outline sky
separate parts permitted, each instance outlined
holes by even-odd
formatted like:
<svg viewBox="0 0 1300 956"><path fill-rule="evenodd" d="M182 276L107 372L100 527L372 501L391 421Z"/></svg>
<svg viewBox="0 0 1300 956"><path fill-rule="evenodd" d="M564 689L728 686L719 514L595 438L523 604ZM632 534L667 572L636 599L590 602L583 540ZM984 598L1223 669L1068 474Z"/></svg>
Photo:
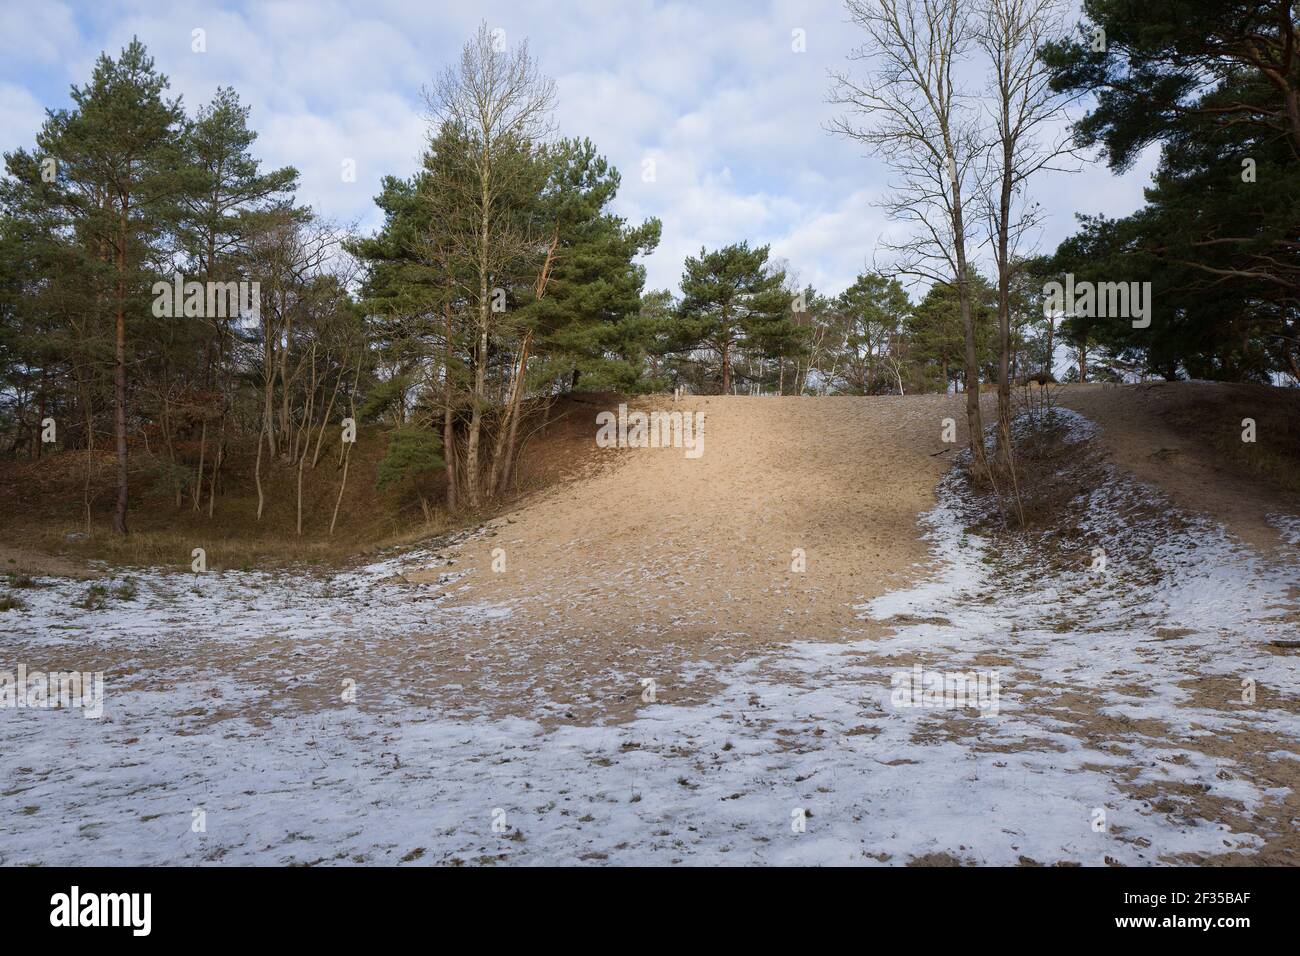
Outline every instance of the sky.
<svg viewBox="0 0 1300 956"><path fill-rule="evenodd" d="M134 34L143 41L191 114L221 86L233 86L248 106L264 169L293 164L302 175L299 199L328 218L372 232L382 219L373 201L383 175L409 176L417 169L427 130L422 91L451 61L482 20L512 45L526 39L541 68L558 85L555 125L562 136L587 136L623 174L614 210L634 223L654 215L663 221L662 243L646 260L647 288L677 288L685 257L741 240L769 246L805 284L834 295L874 262L879 238L901 230L876 203L890 192L889 165L824 129L838 108L828 103L831 69L851 68L846 55L864 39L837 0L709 0L697 4L651 0L567 0L473 3L412 0L234 2L0 1L0 151L31 146L47 107L70 106L69 86L85 84L101 50L115 56ZM1121 177L1095 161L1072 173L1044 173L1031 187L1045 214L1035 245L1046 252L1074 230L1076 213L1124 215L1139 207L1155 161L1150 152ZM355 181L344 180L345 160L355 165ZM195 30L201 30L205 51L196 52Z"/></svg>

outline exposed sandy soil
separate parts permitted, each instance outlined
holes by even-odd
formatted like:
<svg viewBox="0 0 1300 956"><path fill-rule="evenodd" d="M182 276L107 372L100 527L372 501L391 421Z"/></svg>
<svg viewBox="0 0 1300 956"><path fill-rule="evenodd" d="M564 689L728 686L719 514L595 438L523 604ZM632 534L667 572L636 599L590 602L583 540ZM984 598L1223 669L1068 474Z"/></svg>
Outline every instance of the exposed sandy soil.
<svg viewBox="0 0 1300 956"><path fill-rule="evenodd" d="M458 573L451 604L507 606L512 612L486 629L469 626L452 648L431 635L430 658L475 646L474 671L497 654L509 659L509 668L494 667L495 713L522 712L538 690L559 703L563 719L627 720L642 706L636 674L655 673L677 703L703 703L717 688L697 664L737 662L789 640L842 641L880 634L885 629L856 610L868 600L926 575L930 559L916 519L934 504L936 484L965 440L963 395L869 398L721 397L651 398L631 407L704 413L704 453L690 460L680 448L595 449L596 414L617 404L592 405L589 432L598 464L587 477L551 489L491 523L484 534L446 552L448 563L405 576L418 589ZM957 422L957 443L941 441L944 418ZM505 572L492 571L494 549L504 550ZM803 549L805 571L795 571L795 549Z"/></svg>
<svg viewBox="0 0 1300 956"><path fill-rule="evenodd" d="M510 657L517 674L547 674L542 684L513 682L497 668L491 676L503 692L492 710L514 713L539 690L560 703L566 720L632 720L641 705L633 674L655 674L676 703L703 703L718 689L694 663L744 661L790 640L841 641L889 633L859 610L868 600L925 577L932 565L916 519L934 504L937 481L951 465L953 447L939 440L943 418L952 417L964 442L962 396L910 396L904 399L696 398L653 406L705 412L705 454L690 461L678 449L605 450L608 462L597 475L552 490L495 523L487 534L447 553L452 563L407 577L418 585L461 571L459 602L510 606L513 613L472 638L480 662L464 661L471 672L495 652ZM1179 386L1060 388L1060 401L1097 422L1099 451L1122 470L1162 490L1184 509L1209 515L1257 551L1273 554L1282 542L1266 515L1300 511L1288 496L1215 458L1206 443L1179 433L1164 420L1213 386L1191 383ZM1092 690L1074 719L1084 740L1112 732ZM1220 741L1244 764L1260 741L1234 734ZM806 550L807 572L791 572L792 549ZM505 550L506 571L490 570L495 547ZM1018 667L1021 650L1011 645L1001 666ZM432 657L460 651L438 640ZM1271 767L1285 777L1298 766L1286 761Z"/></svg>
<svg viewBox="0 0 1300 956"><path fill-rule="evenodd" d="M963 396L920 395L901 398L789 398L697 397L646 400L638 407L704 412L706 453L692 461L679 449L599 449L600 468L588 478L562 484L492 523L489 532L450 555L450 564L407 576L414 583L430 583L449 571L463 573L461 600L509 605L515 611L499 639L529 644L539 626L556 639L607 645L613 637L648 649L670 640L714 656L765 641L853 639L876 627L853 608L924 573L927 553L916 519L933 504L936 483L966 439ZM1165 492L1180 508L1209 515L1255 549L1272 553L1281 542L1266 515L1300 511L1300 500L1227 464L1206 442L1166 422L1220 387L1203 383L1156 383L1142 386L1063 386L1055 390L1056 400L1098 422L1103 451L1119 468ZM958 445L941 442L942 422L950 416L957 423ZM792 572L793 550L803 548L807 571ZM496 548L504 549L505 572L491 571ZM994 415L992 394L984 396L985 423ZM613 404L591 409L593 445L596 412Z"/></svg>
<svg viewBox="0 0 1300 956"><path fill-rule="evenodd" d="M82 579L89 579L101 576L101 572L91 568L83 561L47 553L18 545L0 542L0 572L9 572L36 575L50 575Z"/></svg>
<svg viewBox="0 0 1300 956"><path fill-rule="evenodd" d="M1110 460L1144 482L1160 487L1179 507L1211 515L1254 548L1268 552L1280 545L1276 529L1265 520L1268 514L1300 512L1300 499L1228 465L1211 447L1210 429L1225 430L1235 440L1241 430L1239 421L1207 419L1194 430L1173 428L1169 421L1179 419L1217 393L1243 387L1208 383L1156 382L1135 386L1079 385L1063 387L1058 391L1063 404L1089 417L1101 427L1100 439ZM1267 413L1278 413L1277 404L1262 402L1254 416L1261 422L1257 441L1265 444L1275 439L1276 431L1268 429Z"/></svg>
<svg viewBox="0 0 1300 956"><path fill-rule="evenodd" d="M833 640L861 636L866 625L852 608L909 580L927 556L915 519L933 504L936 481L949 468L953 446L940 440L944 417L962 421L961 397L926 395L901 399L693 397L675 403L660 399L643 407L704 413L705 453L691 461L681 449L605 449L606 465L595 477L559 488L493 523L493 533L462 549L453 569L465 572L472 600L508 604L549 630L598 638L611 634L695 633L749 640L792 639ZM407 577L416 583L436 580L445 567ZM492 571L493 550L505 551L505 572ZM806 572L793 571L796 549L803 549Z"/></svg>

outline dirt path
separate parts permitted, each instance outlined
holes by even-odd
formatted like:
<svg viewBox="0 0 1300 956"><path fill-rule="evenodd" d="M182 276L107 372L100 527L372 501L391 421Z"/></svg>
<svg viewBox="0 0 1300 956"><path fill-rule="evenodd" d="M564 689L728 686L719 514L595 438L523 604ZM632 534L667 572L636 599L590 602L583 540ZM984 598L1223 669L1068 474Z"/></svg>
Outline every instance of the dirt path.
<svg viewBox="0 0 1300 956"><path fill-rule="evenodd" d="M1156 382L1138 386L1075 385L1060 389L1061 402L1099 424L1099 437L1110 460L1139 479L1162 489L1181 508L1214 516L1240 538L1260 551L1273 552L1281 543L1276 527L1267 520L1268 514L1293 514L1300 510L1299 500L1227 466L1210 441L1212 429L1220 429L1235 439L1241 430L1240 415L1197 413L1197 407L1215 404L1214 396L1235 386L1185 382ZM1267 427L1269 413L1278 414L1281 410L1263 403L1253 408L1247 400L1245 410ZM1175 429L1171 421L1195 418L1194 428ZM1269 440L1267 431L1260 440Z"/></svg>

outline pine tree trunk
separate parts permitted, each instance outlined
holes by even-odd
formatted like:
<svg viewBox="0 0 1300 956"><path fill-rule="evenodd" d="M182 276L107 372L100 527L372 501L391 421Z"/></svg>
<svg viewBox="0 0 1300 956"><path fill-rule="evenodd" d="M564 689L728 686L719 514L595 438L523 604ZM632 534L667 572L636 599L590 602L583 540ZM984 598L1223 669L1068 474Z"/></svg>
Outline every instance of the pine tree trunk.
<svg viewBox="0 0 1300 956"><path fill-rule="evenodd" d="M126 426L126 360L125 353L126 239L127 207L125 199L119 219L119 243L117 251L117 299L115 333L115 428L117 467L117 498L113 521L114 530L121 535L127 534L128 484L128 456Z"/></svg>
<svg viewBox="0 0 1300 956"><path fill-rule="evenodd" d="M475 363L471 415L467 442L465 479L468 504L472 509L479 505L479 448L482 423L482 409L484 398L486 357L487 351L487 329L485 324L480 331L475 350Z"/></svg>
<svg viewBox="0 0 1300 956"><path fill-rule="evenodd" d="M203 419L201 431L200 457L196 473L195 486L192 496L192 510L196 512L199 510L204 476L204 468L206 460L207 415Z"/></svg>
<svg viewBox="0 0 1300 956"><path fill-rule="evenodd" d="M263 439L266 428L264 420L262 427L259 431L257 442L257 452L254 477L258 500L256 517L260 522L264 507L264 493L261 480L261 467L263 448Z"/></svg>
<svg viewBox="0 0 1300 956"><path fill-rule="evenodd" d="M341 503L345 491L350 461L350 453L353 443L341 443L345 449L343 460L343 469L339 491L334 508L329 529L329 535L333 536ZM350 402L351 417L355 420L355 397ZM359 378L359 359L357 374L354 378L353 396L355 396L355 383Z"/></svg>
<svg viewBox="0 0 1300 956"><path fill-rule="evenodd" d="M296 532L298 536L302 536L302 492L303 474L306 457L306 452L304 448L303 455L298 459L297 478L297 507Z"/></svg>
<svg viewBox="0 0 1300 956"><path fill-rule="evenodd" d="M451 377L452 349L452 320L450 303L445 303L444 308L445 331L444 400L443 447L447 488L447 507L449 513L456 513L458 506L457 469L453 401L453 389Z"/></svg>

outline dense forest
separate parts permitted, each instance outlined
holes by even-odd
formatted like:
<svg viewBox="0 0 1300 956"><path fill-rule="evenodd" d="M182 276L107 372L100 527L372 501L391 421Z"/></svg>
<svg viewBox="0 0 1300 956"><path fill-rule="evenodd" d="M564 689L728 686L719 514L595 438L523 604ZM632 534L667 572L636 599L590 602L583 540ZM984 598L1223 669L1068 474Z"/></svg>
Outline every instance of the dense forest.
<svg viewBox="0 0 1300 956"><path fill-rule="evenodd" d="M73 449L112 457L115 530L126 533L136 474L165 489L175 508L214 515L235 466L252 476L260 519L269 476L297 476L300 528L302 475L328 461L344 484L355 432L378 428L387 438L378 481L410 487L426 508L436 492L449 512L476 508L506 493L527 422L559 395L575 392L777 395L977 393L976 381L999 384L1005 422L1011 386L1033 380L1128 380L1149 376L1288 383L1300 381L1297 284L1300 273L1300 78L1290 4L1089 1L1075 38L1039 33L1041 6L1007 0L1011 23L974 22L965 41L985 52L1006 93L1001 120L961 137L945 135L957 112L935 115L943 140L909 135L896 104L907 101L895 78L891 105L846 73L833 94L847 118L836 128L916 174L893 208L947 243L938 253L918 242L838 292L802 285L794 265L743 239L687 257L678 289L648 290L640 261L660 240L660 221L628 222L613 211L621 176L587 137L554 128L555 88L524 44L502 50L485 25L424 93L431 121L421 165L412 177L387 176L376 199L384 224L374 235L354 235L296 201L297 170L262 168L252 116L232 88L190 113L138 41L100 60L66 107L51 110L32 147L8 153L0 198L0 455L28 460ZM1015 241L1034 225L1027 181L1038 169L1091 148L1120 171L1148 144L1161 143L1161 163L1143 209L1120 221L1082 217L1078 233L1049 255L1031 255ZM1068 272L1082 280L1151 282L1156 319L1150 327L1045 309L1043 284ZM1086 104L1069 143L1034 136L1076 102ZM867 34L907 50L906 23L859 19Z"/></svg>

